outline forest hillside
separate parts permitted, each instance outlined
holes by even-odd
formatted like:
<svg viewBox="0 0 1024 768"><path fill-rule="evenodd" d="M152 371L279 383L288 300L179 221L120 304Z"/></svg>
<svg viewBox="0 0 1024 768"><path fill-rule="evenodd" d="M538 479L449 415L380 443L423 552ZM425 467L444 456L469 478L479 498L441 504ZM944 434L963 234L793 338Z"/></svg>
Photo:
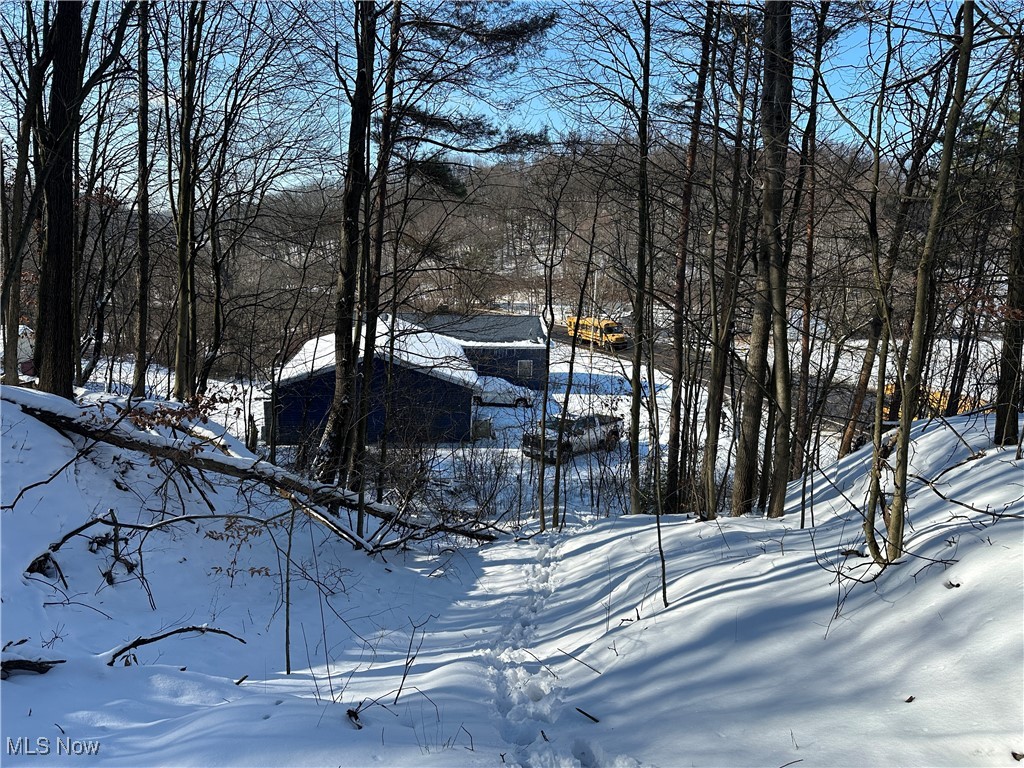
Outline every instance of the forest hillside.
<svg viewBox="0 0 1024 768"><path fill-rule="evenodd" d="M916 424L911 444L913 479L906 556L882 570L864 555L861 513L872 452L863 448L815 474L807 489L792 484L784 518L743 517L701 522L689 516L600 515L583 506L568 510L560 529L539 533L534 523L503 527L489 545L435 535L369 556L258 483L189 468L52 429L31 414L52 414L111 425L122 403L108 396L88 396L77 406L51 395L2 389L2 580L4 661L61 661L44 674L16 671L2 683L5 765L69 764L69 754L88 754L88 765L599 766L768 765L1011 765L1023 750L1022 466L1009 450L991 447L991 416L982 414ZM221 427L180 420L173 430L158 420L123 422L113 429L158 444L191 445L189 451L249 466L256 459ZM801 494L813 519L801 529ZM110 521L69 536L93 518Z"/></svg>

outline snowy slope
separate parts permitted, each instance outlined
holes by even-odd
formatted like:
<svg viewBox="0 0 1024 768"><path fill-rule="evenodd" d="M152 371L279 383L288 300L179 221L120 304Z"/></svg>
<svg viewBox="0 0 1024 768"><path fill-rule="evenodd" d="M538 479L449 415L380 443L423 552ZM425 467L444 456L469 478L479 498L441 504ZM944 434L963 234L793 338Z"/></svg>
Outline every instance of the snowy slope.
<svg viewBox="0 0 1024 768"><path fill-rule="evenodd" d="M984 416L920 425L914 440L914 472L936 483L913 485L907 559L881 574L849 551L864 551L860 516L870 455L862 450L816 476L808 488L815 526L800 531L797 486L786 519L661 520L668 607L662 597L656 520L647 517L601 516L579 505L562 531L540 534L529 527L479 549L437 540L370 560L300 516L293 522L285 501L231 479L199 476L103 445L75 458L84 441L68 438L2 402L1 642L25 641L3 655L66 660L45 675L17 674L1 683L3 765L683 766L688 765L1017 765L1010 752L1024 752L1024 466L1008 451L989 447ZM153 523L175 515L204 516L145 533L121 529L121 563L95 527L54 553L62 575L24 574L29 563L69 530L113 508L120 523ZM134 650L131 665L107 665L113 652L137 638L195 624L223 630L246 641L208 632L177 635ZM289 616L292 674L285 674L286 612ZM246 457L244 447L233 441L211 449Z"/></svg>

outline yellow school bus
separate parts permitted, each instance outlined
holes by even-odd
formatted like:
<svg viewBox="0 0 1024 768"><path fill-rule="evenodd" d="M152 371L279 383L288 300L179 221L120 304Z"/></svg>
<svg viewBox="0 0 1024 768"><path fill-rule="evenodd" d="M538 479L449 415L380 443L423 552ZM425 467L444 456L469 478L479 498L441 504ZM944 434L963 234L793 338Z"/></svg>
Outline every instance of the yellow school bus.
<svg viewBox="0 0 1024 768"><path fill-rule="evenodd" d="M567 316L566 323L569 336L582 341L586 341L605 348L620 348L628 346L629 340L621 324L614 320L585 317Z"/></svg>

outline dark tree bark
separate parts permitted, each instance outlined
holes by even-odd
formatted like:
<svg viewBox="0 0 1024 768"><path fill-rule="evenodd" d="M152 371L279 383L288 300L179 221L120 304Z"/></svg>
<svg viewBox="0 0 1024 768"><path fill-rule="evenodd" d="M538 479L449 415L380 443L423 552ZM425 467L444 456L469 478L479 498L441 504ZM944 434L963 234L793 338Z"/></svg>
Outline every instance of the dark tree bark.
<svg viewBox="0 0 1024 768"><path fill-rule="evenodd" d="M1010 445L1019 441L1019 415L1024 404L1021 400L1024 387L1024 64L1018 59L1016 72L1017 102L1017 141L1015 170L1013 182L1014 196L1014 216L1011 234L1007 292L998 383L994 440L997 445Z"/></svg>
<svg viewBox="0 0 1024 768"><path fill-rule="evenodd" d="M681 450L683 426L682 409L685 371L684 354L686 343L687 288L686 277L690 246L691 214L695 172L706 86L709 68L711 39L715 24L716 5L709 1L705 6L703 32L701 38L701 58L697 76L692 117L690 125L680 206L679 244L675 267L675 289L673 301L672 387L670 408L666 483L665 512L676 513L681 512L680 466L685 460Z"/></svg>
<svg viewBox="0 0 1024 768"><path fill-rule="evenodd" d="M314 472L321 481L328 482L336 478L343 484L345 479L341 475L352 442L349 438L354 402L354 376L358 347L357 340L353 339L358 283L358 259L362 237L360 214L367 183L366 148L372 112L373 64L375 47L376 3L371 0L355 4L354 34L356 39L357 67L355 83L352 93L347 162L343 198L343 221L341 237L341 249L335 292L335 378L333 398L325 428L314 463Z"/></svg>
<svg viewBox="0 0 1024 768"><path fill-rule="evenodd" d="M808 115L802 143L800 174L806 177L806 241L802 290L799 377L794 429L792 464L790 478L795 479L803 474L805 453L810 434L809 412L812 300L815 254L815 221L817 142L817 112L821 65L827 30L826 24L830 3L826 0L814 12L816 21Z"/></svg>
<svg viewBox="0 0 1024 768"><path fill-rule="evenodd" d="M139 5L138 90L139 102L137 164L139 177L137 195L137 239L138 257L137 308L135 350L135 362L132 391L132 397L141 398L146 395L145 378L148 360L148 333L150 262L149 257L150 235L149 188L150 167L148 158L149 146L149 112L148 108L149 74L148 64L149 48L149 0L142 0Z"/></svg>
<svg viewBox="0 0 1024 768"><path fill-rule="evenodd" d="M75 200L74 140L80 116L82 29L82 1L59 3L47 43L53 47L53 68L48 121L43 134L43 152L45 203L45 242L39 289L39 314L36 338L35 363L40 389L67 398L72 398L77 342L74 336L74 302Z"/></svg>
<svg viewBox="0 0 1024 768"><path fill-rule="evenodd" d="M766 5L765 32L765 80L762 98L762 128L765 144L766 166L765 188L762 203L762 236L770 244L769 257L773 327L775 404L776 409L771 491L768 501L768 517L777 518L783 515L791 458L791 372L788 342L787 293L788 256L783 245L782 213L791 116L793 65L792 22L792 4L788 2L771 2Z"/></svg>
<svg viewBox="0 0 1024 768"><path fill-rule="evenodd" d="M729 206L726 220L727 234L725 260L720 273L716 272L713 255L710 263L712 298L712 341L707 406L705 413L706 435L702 460L702 502L701 517L706 520L718 517L719 491L717 479L717 466L727 380L733 367L729 362L733 353L734 319L739 275L746 248L753 177L753 154L746 147L747 126L745 102L752 71L751 56L743 55L742 75L736 85L736 117L731 156ZM716 178L717 152L713 156L712 179ZM717 195L713 200L718 221ZM718 104L718 96L713 88L712 95Z"/></svg>
<svg viewBox="0 0 1024 768"><path fill-rule="evenodd" d="M3 359L3 383L15 385L20 381L17 353L18 333L21 317L22 268L31 230L42 199L41 179L37 176L36 187L27 199L33 135L38 134L43 112L42 107L44 76L53 54L52 46L45 45L38 59L32 58L38 42L36 29L30 3L26 2L25 7L27 71L26 76L27 90L24 96L24 109L19 121L15 144L14 173L11 188L11 201L9 210L5 210L4 225L4 267L1 305L5 327Z"/></svg>
<svg viewBox="0 0 1024 768"><path fill-rule="evenodd" d="M781 516L788 476L791 425L786 310L786 263L781 222L792 95L792 42L790 2L772 2L765 5L764 52L764 80L761 101L761 129L764 145L764 164L758 261L755 288L755 306L747 364L748 373L744 391L731 514L737 516L749 513L754 506L762 412L767 384L767 356L769 336L774 338L774 450L773 465L775 476L768 502L770 516Z"/></svg>
<svg viewBox="0 0 1024 768"><path fill-rule="evenodd" d="M974 36L974 0L967 0L962 7L962 33L957 44L955 84L952 103L947 116L942 150L923 248L917 265L915 299L911 341L901 399L900 425L897 435L894 493L887 526L888 536L885 559L891 563L902 555L908 491L910 433L913 419L919 405L928 321L929 305L933 295L935 259L938 241L943 224L946 196L958 128L966 94L968 73Z"/></svg>
<svg viewBox="0 0 1024 768"><path fill-rule="evenodd" d="M196 394L196 335L197 331L195 265L195 152L193 127L196 111L196 71L205 18L206 4L201 2L191 2L187 10L182 67L181 115L178 130L178 172L176 222L176 248L178 284L174 363L174 399L184 401Z"/></svg>
<svg viewBox="0 0 1024 768"><path fill-rule="evenodd" d="M376 350L376 331L379 318L383 255L388 214L388 182L394 146L395 130L393 110L396 74L400 50L402 15L402 0L393 0L384 82L384 94L380 122L380 140L378 152L372 249L367 249L368 262L365 271L365 298L366 320L360 377L360 397L355 419L356 430L353 465L353 471L359 481L356 489L362 498L365 491L365 484L362 479L364 468L367 431L371 400L371 388Z"/></svg>
<svg viewBox="0 0 1024 768"><path fill-rule="evenodd" d="M770 257L763 241L756 263L754 293L754 306L741 402L741 409L732 495L731 516L741 516L752 511L758 492L757 476L759 447L762 435L761 428L768 373L767 356L771 327Z"/></svg>
<svg viewBox="0 0 1024 768"><path fill-rule="evenodd" d="M5 659L0 662L0 679L6 680L12 674L23 672L29 673L44 674L57 665L67 662L63 659L44 660L40 659L35 660L12 658L10 659Z"/></svg>
<svg viewBox="0 0 1024 768"><path fill-rule="evenodd" d="M633 6L641 16L643 28L641 64L640 102L638 112L639 169L638 174L638 229L635 278L636 282L633 302L634 345L632 357L632 393L630 413L630 512L636 515L645 511L639 449L644 353L644 349L650 344L647 334L648 255L650 222L649 158L650 143L649 132L649 112L651 61L651 0L645 0L642 10L636 1Z"/></svg>

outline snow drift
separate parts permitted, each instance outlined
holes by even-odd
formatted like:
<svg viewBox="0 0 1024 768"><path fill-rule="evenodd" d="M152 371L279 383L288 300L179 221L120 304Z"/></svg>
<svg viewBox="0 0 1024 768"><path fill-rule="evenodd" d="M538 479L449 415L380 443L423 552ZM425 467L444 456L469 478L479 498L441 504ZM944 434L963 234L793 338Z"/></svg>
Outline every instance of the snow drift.
<svg viewBox="0 0 1024 768"><path fill-rule="evenodd" d="M2 590L4 659L63 660L47 674L13 674L1 684L4 764L174 765L661 766L704 765L1011 765L1024 748L1024 573L1021 566L1024 468L1011 451L991 447L985 415L917 425L907 558L880 574L863 556L860 513L871 454L859 451L791 489L789 515L778 521L744 517L701 524L684 517L661 520L666 573L664 605L656 520L572 510L564 530L540 534L528 527L481 548L438 539L370 559L256 484L181 468L140 454L66 437L6 402L2 403ZM70 531L111 510L123 529L91 528L53 553L60 570L27 573L33 560ZM214 627L245 641L207 631L175 634L109 661L124 645L181 627ZM238 459L255 457L213 425L206 425ZM807 500L808 527L799 529L801 495Z"/></svg>

